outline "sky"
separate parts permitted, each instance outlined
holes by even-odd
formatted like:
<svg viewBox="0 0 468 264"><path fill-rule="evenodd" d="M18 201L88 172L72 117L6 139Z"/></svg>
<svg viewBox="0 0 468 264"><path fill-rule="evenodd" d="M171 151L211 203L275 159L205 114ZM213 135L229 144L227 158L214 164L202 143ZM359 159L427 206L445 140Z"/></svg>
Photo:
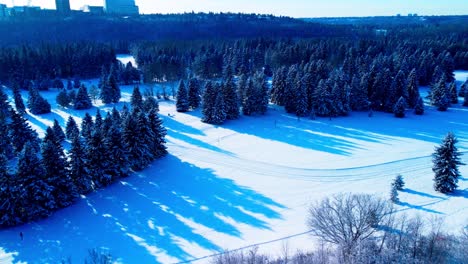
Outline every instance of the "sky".
<svg viewBox="0 0 468 264"><path fill-rule="evenodd" d="M360 16L384 16L400 14L405 15L412 13L416 13L420 15L468 15L468 0L411 0L328 0L324 1L314 0L238 0L235 1L229 0L135 0L136 4L140 7L140 13L148 14L151 13L174 13L189 12L193 11L198 12L231 12L258 13L280 15L295 17L337 17ZM24 5L31 1L31 5L54 9L55 7L55 0L0 0L0 2L11 6L13 2L17 5ZM78 9L85 4L94 5L103 5L103 0L70 0L72 9Z"/></svg>

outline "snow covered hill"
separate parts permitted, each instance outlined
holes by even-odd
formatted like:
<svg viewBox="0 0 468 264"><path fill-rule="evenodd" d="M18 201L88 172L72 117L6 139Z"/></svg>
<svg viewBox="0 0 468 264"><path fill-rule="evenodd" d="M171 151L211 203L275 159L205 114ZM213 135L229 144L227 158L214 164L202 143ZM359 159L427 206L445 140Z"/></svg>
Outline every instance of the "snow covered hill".
<svg viewBox="0 0 468 264"><path fill-rule="evenodd" d="M400 194L400 202L397 206L398 213L419 214L425 218L444 217L448 231L458 232L468 221L468 166L460 167L462 178L457 192L450 196L435 192L432 187L431 154L447 132L453 131L459 140L458 148L464 155L461 160L468 165L468 108L457 105L442 113L427 105L424 116L417 116L408 110L406 118L398 119L389 114L376 113L370 118L367 113L353 113L348 117L330 119L320 118L315 120L299 119L285 113L283 109L272 106L265 116L245 117L218 127L200 122L200 112L176 113L174 102L160 102L160 113L168 130L168 156L155 162L151 167L103 190L80 199L78 203L56 213L47 219L15 228L0 231L0 262L55 263L70 257L73 263L81 263L89 248L103 248L121 263L172 263L199 258L227 249L234 249L307 232L306 219L309 204L331 194L342 192L357 192L370 193L388 197L391 180L398 174L402 174L406 182L405 189ZM55 103L56 90L43 93L52 105L53 113L41 116L27 115L34 128L41 132L56 119L64 126L69 115L79 118L86 112L59 108ZM260 246L261 251L279 255L283 248L308 250L315 241L307 235L301 235ZM123 100L128 102L133 87L123 87ZM457 72L456 79L463 82L468 77L468 72ZM102 111L109 111L112 106L97 105ZM205 263L210 259L202 259L199 263ZM24 241L18 235L24 233ZM97 109L90 109L93 115Z"/></svg>

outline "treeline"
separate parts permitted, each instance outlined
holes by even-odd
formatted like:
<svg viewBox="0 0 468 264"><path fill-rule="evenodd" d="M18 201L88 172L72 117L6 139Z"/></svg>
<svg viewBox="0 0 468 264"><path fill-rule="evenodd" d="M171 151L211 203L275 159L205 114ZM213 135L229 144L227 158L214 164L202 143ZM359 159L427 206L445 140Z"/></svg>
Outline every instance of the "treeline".
<svg viewBox="0 0 468 264"><path fill-rule="evenodd" d="M68 206L74 202L80 194L86 194L98 188L102 188L131 173L145 168L154 160L166 155L165 139L166 131L158 114L158 103L153 97L142 97L132 98L132 107L130 111L126 106L119 112L115 108L103 118L98 110L94 119L88 113L84 116L79 129L73 117L68 118L65 131L55 119L53 127L47 127L44 138L40 139L35 131L30 127L25 118L9 105L7 96L0 89L0 227L14 226L47 216L58 209ZM68 151L64 150L63 143L66 139L72 144Z"/></svg>
<svg viewBox="0 0 468 264"><path fill-rule="evenodd" d="M55 42L59 43L68 42L94 41L106 43L113 43L121 50L128 49L129 44L142 41L211 39L226 39L264 37L285 37L290 38L301 37L321 37L350 35L345 26L328 25L317 23L311 23L287 17L278 17L270 15L264 15L232 13L188 13L184 14L160 15L146 15L133 17L93 16L76 16L63 19L57 17L30 19L19 19L7 21L0 21L0 46L20 45L24 43L37 44L45 42Z"/></svg>
<svg viewBox="0 0 468 264"><path fill-rule="evenodd" d="M116 63L116 55L114 49L109 45L92 42L80 42L68 44L45 44L37 46L24 45L18 47L0 48L0 82L28 82L34 80L39 85L44 81L53 80L57 78L72 78L77 77L86 78L97 77L101 73L101 69L103 65L107 67L112 64Z"/></svg>

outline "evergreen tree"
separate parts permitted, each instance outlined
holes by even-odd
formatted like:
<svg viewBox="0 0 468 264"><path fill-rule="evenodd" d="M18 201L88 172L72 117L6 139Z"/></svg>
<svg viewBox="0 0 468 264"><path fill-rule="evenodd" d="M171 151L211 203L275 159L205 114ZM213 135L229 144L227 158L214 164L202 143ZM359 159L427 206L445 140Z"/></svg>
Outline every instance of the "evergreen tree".
<svg viewBox="0 0 468 264"><path fill-rule="evenodd" d="M416 105L418 101L420 96L419 89L418 77L416 69L413 69L408 76L407 85L408 100L407 101L409 108L414 108Z"/></svg>
<svg viewBox="0 0 468 264"><path fill-rule="evenodd" d="M90 114L89 116L89 113L86 113L82 120L81 127L81 136L85 138L85 139L89 139L94 131L94 123L92 118Z"/></svg>
<svg viewBox="0 0 468 264"><path fill-rule="evenodd" d="M140 90L138 86L135 86L132 93L131 100L131 104L132 108L142 108L143 106L143 98L141 94Z"/></svg>
<svg viewBox="0 0 468 264"><path fill-rule="evenodd" d="M72 90L73 89L73 85L71 80L69 78L67 81L67 88L66 86L67 90Z"/></svg>
<svg viewBox="0 0 468 264"><path fill-rule="evenodd" d="M399 202L398 191L398 190L394 183L392 183L391 186L390 197L390 201L394 203L398 203Z"/></svg>
<svg viewBox="0 0 468 264"><path fill-rule="evenodd" d="M282 67L277 69L274 74L273 77L272 82L271 99L272 103L273 103L280 106L284 106L285 102L284 101L285 92L287 83L286 82L287 71L285 67L284 66Z"/></svg>
<svg viewBox="0 0 468 264"><path fill-rule="evenodd" d="M13 148L16 153L20 153L23 149L24 145L29 142L31 146L37 151L39 150L39 141L37 133L35 132L27 122L25 118L24 118L15 111L11 109L11 122L9 125L9 137L11 141Z"/></svg>
<svg viewBox="0 0 468 264"><path fill-rule="evenodd" d="M306 87L304 84L301 77L300 79L299 75L296 80L296 84L297 90L295 94L295 98L296 110L295 114L299 117L304 117L308 115L309 111L308 112L307 93Z"/></svg>
<svg viewBox="0 0 468 264"><path fill-rule="evenodd" d="M81 194L86 194L90 192L94 189L94 184L92 180L92 176L90 175L88 170L86 166L86 152L84 147L82 141L78 135L75 135L71 140L71 148L69 153L70 173L71 182L75 185L78 193Z"/></svg>
<svg viewBox="0 0 468 264"><path fill-rule="evenodd" d="M89 90L89 96L91 100L95 103L97 99L99 99L100 92L99 88L95 85L94 84L92 85L91 86Z"/></svg>
<svg viewBox="0 0 468 264"><path fill-rule="evenodd" d="M395 105L393 110L395 117L402 118L405 116L406 102L406 101L403 96L401 96Z"/></svg>
<svg viewBox="0 0 468 264"><path fill-rule="evenodd" d="M48 216L52 210L56 208L56 202L52 194L54 188L47 183L47 175L41 161L38 156L34 146L27 142L18 158L17 171L16 169L17 187L21 190L18 196L18 203L16 206L20 207L16 216L19 219L17 223L24 223L34 219L36 219Z"/></svg>
<svg viewBox="0 0 468 264"><path fill-rule="evenodd" d="M455 145L457 143L457 139L453 133L448 133L438 148L437 146L433 155L433 167L432 169L435 174L434 179L434 190L444 193L450 193L454 191L457 187L458 179L460 175L458 168L459 165L464 165L460 160L461 153L460 153Z"/></svg>
<svg viewBox="0 0 468 264"><path fill-rule="evenodd" d="M71 100L66 90L63 89L57 94L56 99L57 104L58 104L63 107L69 107Z"/></svg>
<svg viewBox="0 0 468 264"><path fill-rule="evenodd" d="M350 106L353 111L367 111L368 109L369 104L368 97L368 92L366 84L367 84L367 80L365 76L362 77L361 80L356 76L353 76L351 83L350 100Z"/></svg>
<svg viewBox="0 0 468 264"><path fill-rule="evenodd" d="M85 158L86 156L85 165L90 175L91 175L94 183L97 187L101 187L106 186L110 184L112 179L110 175L105 172L105 169L109 167L108 153L106 148L104 144L104 139L102 134L100 130L94 130L90 136L86 141L85 148Z"/></svg>
<svg viewBox="0 0 468 264"><path fill-rule="evenodd" d="M255 80L255 111L260 114L263 115L267 112L268 108L269 100L269 95L268 93L269 91L265 76L263 72L259 72L254 76Z"/></svg>
<svg viewBox="0 0 468 264"><path fill-rule="evenodd" d="M200 90L200 86L199 81L195 78L190 78L189 82L188 83L188 103L190 108L195 109L199 107L201 102Z"/></svg>
<svg viewBox="0 0 468 264"><path fill-rule="evenodd" d="M187 112L189 109L188 95L187 90L183 81L181 80L178 88L176 100L176 108L177 112Z"/></svg>
<svg viewBox="0 0 468 264"><path fill-rule="evenodd" d="M46 135L42 144L42 162L47 176L46 183L53 188L52 193L54 201L55 200L57 208L62 208L71 205L74 200L77 196L76 189L70 177L68 168L69 166L63 149L59 143L54 131L51 127L48 127L46 131Z"/></svg>
<svg viewBox="0 0 468 264"><path fill-rule="evenodd" d="M450 103L453 104L458 104L458 94L455 81L450 84L449 90L450 98Z"/></svg>
<svg viewBox="0 0 468 264"><path fill-rule="evenodd" d="M112 102L113 103L118 103L121 97L121 91L117 81L116 73L115 72L114 65L112 65L110 71L107 81L109 86L110 86L111 90L112 98L111 96Z"/></svg>
<svg viewBox="0 0 468 264"><path fill-rule="evenodd" d="M80 110L89 109L92 107L92 103L87 91L86 87L83 85L81 85L77 93L73 103L74 105L74 109Z"/></svg>
<svg viewBox="0 0 468 264"><path fill-rule="evenodd" d="M64 132L62 128L56 119L54 119L53 130L56 138L59 143L64 141L66 137Z"/></svg>
<svg viewBox="0 0 468 264"><path fill-rule="evenodd" d="M294 66L291 66L288 72L286 80L286 85L284 91L284 95L283 97L285 109L287 113L295 113L296 111L296 94L298 93L297 88L298 88L297 84L296 79L298 79L298 76L301 76L298 70L298 66L296 65L292 65Z"/></svg>
<svg viewBox="0 0 468 264"><path fill-rule="evenodd" d="M331 96L326 83L324 80L320 80L318 86L315 91L314 96L314 101L316 102L315 109L315 114L318 116L327 117L332 117L334 112L333 109Z"/></svg>
<svg viewBox="0 0 468 264"><path fill-rule="evenodd" d="M71 140L75 137L79 136L80 132L78 126L76 122L72 116L69 116L68 120L67 120L65 132L67 140Z"/></svg>
<svg viewBox="0 0 468 264"><path fill-rule="evenodd" d="M100 131L102 128L103 124L103 120L99 109L98 110L97 108L96 113L94 120L94 125L93 127L94 131Z"/></svg>
<svg viewBox="0 0 468 264"><path fill-rule="evenodd" d="M8 100L8 96L4 93L3 88L2 89L0 85L0 121L6 121L10 116L10 110L12 109L10 105Z"/></svg>
<svg viewBox="0 0 468 264"><path fill-rule="evenodd" d="M7 159L13 158L14 156L14 151L12 143L12 139L10 137L9 130L9 126L5 120L0 119L0 155L4 155Z"/></svg>
<svg viewBox="0 0 468 264"><path fill-rule="evenodd" d="M226 115L224 97L222 91L221 93L221 88L219 84L217 86L217 91L213 108L213 112L209 123L219 125L224 123L226 119Z"/></svg>
<svg viewBox="0 0 468 264"><path fill-rule="evenodd" d="M106 77L106 80L103 82L101 90L99 97L105 105L106 104L111 104L113 100L113 91L111 86L109 82Z"/></svg>
<svg viewBox="0 0 468 264"><path fill-rule="evenodd" d="M81 87L82 84L81 83L80 79L77 77L76 76L73 82L73 88L77 89Z"/></svg>
<svg viewBox="0 0 468 264"><path fill-rule="evenodd" d="M424 113L424 103L422 97L419 97L419 98L414 108L414 111L416 115L423 115Z"/></svg>
<svg viewBox="0 0 468 264"><path fill-rule="evenodd" d="M164 128L162 120L159 117L156 109L152 109L148 114L148 120L150 128L153 134L153 138L151 140L151 152L155 158L159 158L165 156L167 153L167 149L165 145L166 144L165 137L167 133L166 129Z"/></svg>
<svg viewBox="0 0 468 264"><path fill-rule="evenodd" d="M252 79L253 78L249 78L246 85L246 88L243 95L242 108L242 112L243 114L248 116L253 115L256 111L256 92L254 83Z"/></svg>
<svg viewBox="0 0 468 264"><path fill-rule="evenodd" d="M110 175L111 179L109 180L112 182L119 178L127 176L129 173L129 163L127 151L127 148L122 139L122 129L120 125L114 123L110 123L109 131L105 134L104 145L106 150L106 154L108 162L106 167L104 167L104 175ZM108 120L111 121L110 117ZM147 139L150 140L155 140L153 139Z"/></svg>
<svg viewBox="0 0 468 264"><path fill-rule="evenodd" d="M18 196L18 189L14 180L14 175L9 174L8 162L7 157L2 153L0 153L0 217L0 227L4 227L13 226L18 224L17 213L19 206L17 206Z"/></svg>
<svg viewBox="0 0 468 264"><path fill-rule="evenodd" d="M443 75L443 77L434 85L432 90L431 91L431 101L432 105L436 106L438 111L446 111L449 105L448 91L447 91L445 75Z"/></svg>
<svg viewBox="0 0 468 264"><path fill-rule="evenodd" d="M29 91L29 96L27 104L29 109L31 113L37 115L49 113L51 112L51 107L47 100L42 97L39 93L39 91L35 88L31 88Z"/></svg>
<svg viewBox="0 0 468 264"><path fill-rule="evenodd" d="M225 83L223 85L223 89L222 93L224 97L225 106L226 118L226 119L231 120L238 119L240 114L239 109L239 101L235 87L235 85L232 79L233 78L229 76Z"/></svg>
<svg viewBox="0 0 468 264"><path fill-rule="evenodd" d="M123 142L127 147L129 162L131 169L138 171L143 169L149 165L154 158L154 157L147 142L148 139L153 139L153 135L151 130L149 127L149 123L144 113L138 112L133 111L124 121L123 126L123 133L122 138Z"/></svg>
<svg viewBox="0 0 468 264"><path fill-rule="evenodd" d="M159 104L157 100L152 96L149 96L144 99L142 107L142 110L147 113L148 112L154 109L157 112L159 112Z"/></svg>
<svg viewBox="0 0 468 264"><path fill-rule="evenodd" d="M22 96L20 92L19 86L15 83L13 86L13 94L16 111L20 114L24 114L26 113L26 109Z"/></svg>
<svg viewBox="0 0 468 264"><path fill-rule="evenodd" d="M217 93L216 89L211 81L208 81L206 84L203 95L202 112L203 117L202 118L202 122L209 123L211 123L212 118L214 110L214 108L216 97L216 93Z"/></svg>
<svg viewBox="0 0 468 264"><path fill-rule="evenodd" d="M398 174L394 180L392 184L393 185L395 186L396 190L400 190L399 191L403 190L403 188L405 184L403 177L401 174Z"/></svg>

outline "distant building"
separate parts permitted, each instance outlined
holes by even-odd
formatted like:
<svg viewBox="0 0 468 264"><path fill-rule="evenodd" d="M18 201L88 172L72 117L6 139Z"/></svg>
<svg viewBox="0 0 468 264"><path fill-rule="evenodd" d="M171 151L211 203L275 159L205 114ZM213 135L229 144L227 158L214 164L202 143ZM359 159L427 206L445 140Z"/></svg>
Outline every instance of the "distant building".
<svg viewBox="0 0 468 264"><path fill-rule="evenodd" d="M56 9L59 14L69 14L71 10L70 5L70 1L68 0L56 0Z"/></svg>
<svg viewBox="0 0 468 264"><path fill-rule="evenodd" d="M81 8L81 9L83 12L93 14L99 14L99 15L104 13L104 7L102 6L94 6L86 5Z"/></svg>
<svg viewBox="0 0 468 264"><path fill-rule="evenodd" d="M136 5L134 0L104 0L104 8L105 12L110 14L129 15L138 15L139 13L139 9Z"/></svg>

